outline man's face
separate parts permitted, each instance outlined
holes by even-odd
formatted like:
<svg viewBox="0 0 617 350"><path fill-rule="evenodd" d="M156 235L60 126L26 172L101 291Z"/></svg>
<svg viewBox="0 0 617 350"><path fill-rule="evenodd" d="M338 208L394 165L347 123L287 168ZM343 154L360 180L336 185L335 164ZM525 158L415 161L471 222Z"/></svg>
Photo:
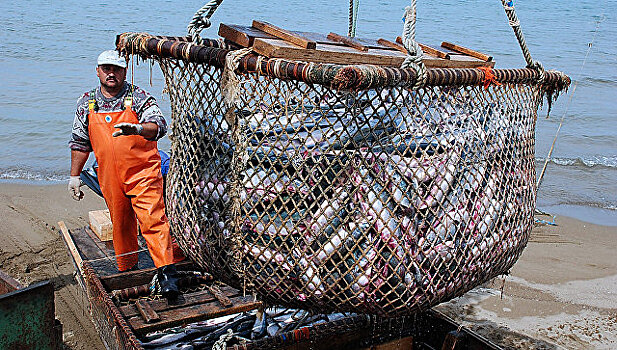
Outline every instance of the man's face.
<svg viewBox="0 0 617 350"><path fill-rule="evenodd" d="M104 65L97 66L96 71L102 85L108 88L113 89L120 87L124 82L126 75L126 69L118 66L106 64Z"/></svg>

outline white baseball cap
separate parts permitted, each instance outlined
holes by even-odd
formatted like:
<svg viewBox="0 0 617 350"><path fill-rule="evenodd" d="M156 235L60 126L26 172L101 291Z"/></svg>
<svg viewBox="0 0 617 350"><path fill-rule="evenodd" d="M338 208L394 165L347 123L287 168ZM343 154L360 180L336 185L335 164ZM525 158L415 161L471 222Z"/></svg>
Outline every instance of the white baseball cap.
<svg viewBox="0 0 617 350"><path fill-rule="evenodd" d="M108 50L102 52L98 57L97 61L97 65L105 65L105 64L118 66L123 68L127 68L127 63L125 58L119 55L118 51L114 50Z"/></svg>

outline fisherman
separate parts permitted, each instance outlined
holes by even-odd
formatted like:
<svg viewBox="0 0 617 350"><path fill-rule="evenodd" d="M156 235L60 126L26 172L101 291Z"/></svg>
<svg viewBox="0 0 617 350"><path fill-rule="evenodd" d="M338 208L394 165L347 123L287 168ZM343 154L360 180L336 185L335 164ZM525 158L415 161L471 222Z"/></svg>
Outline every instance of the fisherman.
<svg viewBox="0 0 617 350"><path fill-rule="evenodd" d="M163 179L161 173L161 160L157 147L157 140L166 134L167 124L155 99L147 92L125 81L127 66L127 61L114 50L107 50L98 55L96 71L101 86L85 93L78 100L69 147L71 151L71 165L68 189L73 198L78 201L85 196L81 190L80 174L91 152L94 151L99 167L98 174L101 190L109 210L113 227L113 243L119 272L137 269L138 253L137 227L138 223L155 265L162 296L172 299L178 295L176 264L185 258L171 238L168 219L165 213L163 194Z"/></svg>

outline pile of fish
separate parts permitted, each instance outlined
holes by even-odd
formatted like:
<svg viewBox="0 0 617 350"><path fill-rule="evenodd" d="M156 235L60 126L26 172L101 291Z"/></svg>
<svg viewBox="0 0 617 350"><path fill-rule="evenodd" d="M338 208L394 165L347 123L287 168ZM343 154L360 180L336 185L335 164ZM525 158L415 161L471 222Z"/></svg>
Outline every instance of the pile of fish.
<svg viewBox="0 0 617 350"><path fill-rule="evenodd" d="M517 258L526 242L532 222L535 172L533 161L533 114L516 106L492 104L477 107L471 95L459 92L422 95L402 89L334 96L309 105L291 101L260 107L257 113L245 113L246 140L232 140L224 118L212 116L198 122L201 135L212 150L203 162L201 176L193 188L200 210L197 220L176 216L177 223L195 222L184 226L184 235L197 238L198 245L208 245L215 237L230 238L233 232L241 235L244 274L266 300L299 305L307 301L326 310L359 310L381 313L390 310L415 311L424 306L448 299L509 268ZM232 193L229 174L235 151L244 162L239 193ZM242 214L241 227L230 217L232 197L240 199ZM176 199L171 203L175 210L183 205ZM224 259L227 254L210 249Z"/></svg>
<svg viewBox="0 0 617 350"><path fill-rule="evenodd" d="M327 314L312 314L304 310L277 308L270 308L263 311L255 310L248 312L215 318L210 320L197 322L182 326L149 333L140 340L143 348L161 350L181 349L185 350L202 349L211 349L220 338L231 330L234 337L225 344L231 346L240 342L248 342L284 334L305 327L310 327L328 322L331 322L356 315L339 313Z"/></svg>

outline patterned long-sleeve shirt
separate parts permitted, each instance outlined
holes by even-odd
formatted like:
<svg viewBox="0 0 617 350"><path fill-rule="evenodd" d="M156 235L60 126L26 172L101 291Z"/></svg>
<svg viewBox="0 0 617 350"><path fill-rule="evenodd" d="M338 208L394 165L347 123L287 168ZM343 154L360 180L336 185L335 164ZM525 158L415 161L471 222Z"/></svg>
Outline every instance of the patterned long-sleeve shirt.
<svg viewBox="0 0 617 350"><path fill-rule="evenodd" d="M134 85L133 86L133 103L132 108L136 113L140 123L152 122L158 125L158 131L156 136L148 140L156 141L165 135L167 131L167 124L163 115L154 97L144 90ZM92 148L88 132L88 102L90 97L91 91L84 93L78 100L73 125L71 138L69 141L69 147L73 150L85 152L91 152ZM122 90L117 96L110 98L103 96L99 87L94 90L98 112L117 112L122 110L125 98L131 89L131 84L125 82Z"/></svg>

